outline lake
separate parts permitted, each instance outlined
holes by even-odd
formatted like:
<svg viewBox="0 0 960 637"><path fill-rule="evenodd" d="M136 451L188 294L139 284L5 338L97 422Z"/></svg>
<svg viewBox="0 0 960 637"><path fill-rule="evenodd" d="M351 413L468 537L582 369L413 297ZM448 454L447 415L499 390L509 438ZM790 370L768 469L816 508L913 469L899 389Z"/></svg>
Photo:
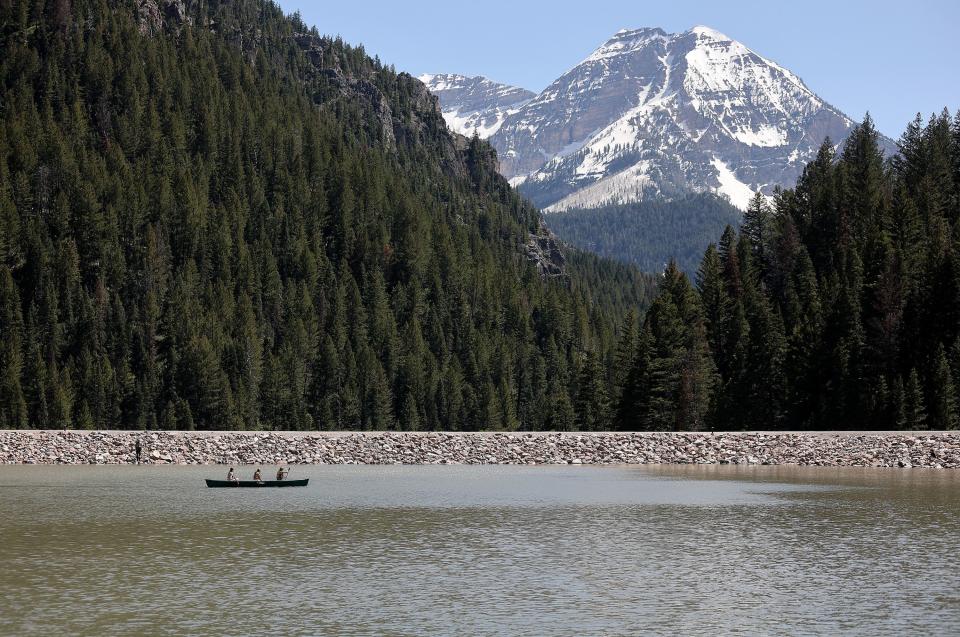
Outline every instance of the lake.
<svg viewBox="0 0 960 637"><path fill-rule="evenodd" d="M786 467L679 466L635 467L296 466L290 477L310 477L309 487L290 489L206 489L202 478L226 476L223 467L136 467L0 466L0 634L419 635L860 634L864 635L955 634L960 626L960 471ZM241 477L248 478L253 469L241 466Z"/></svg>

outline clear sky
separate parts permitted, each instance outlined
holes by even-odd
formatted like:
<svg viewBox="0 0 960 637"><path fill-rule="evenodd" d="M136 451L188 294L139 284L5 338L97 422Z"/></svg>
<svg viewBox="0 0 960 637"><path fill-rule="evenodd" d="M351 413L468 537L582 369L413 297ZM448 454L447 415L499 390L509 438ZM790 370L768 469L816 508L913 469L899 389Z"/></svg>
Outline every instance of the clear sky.
<svg viewBox="0 0 960 637"><path fill-rule="evenodd" d="M477 75L539 91L586 56L619 29L657 25L669 32L682 32L700 23L718 30L798 74L813 91L857 120L868 110L882 132L896 139L918 110L926 116L947 106L954 112L960 107L960 0L803 0L794 2L745 0L535 0L414 0L341 0L337 2L311 2L307 0L278 0L287 13L299 10L306 24L315 24L322 34L339 35L352 44L362 44L371 55L415 75L431 71Z"/></svg>

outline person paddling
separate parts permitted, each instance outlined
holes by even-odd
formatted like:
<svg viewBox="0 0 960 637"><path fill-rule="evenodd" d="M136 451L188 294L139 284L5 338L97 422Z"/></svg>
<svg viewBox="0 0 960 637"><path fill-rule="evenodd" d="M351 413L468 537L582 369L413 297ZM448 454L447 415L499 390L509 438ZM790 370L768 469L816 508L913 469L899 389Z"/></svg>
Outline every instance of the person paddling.
<svg viewBox="0 0 960 637"><path fill-rule="evenodd" d="M284 470L282 466L278 470L276 479L279 481L284 480L287 476L289 474L289 470Z"/></svg>
<svg viewBox="0 0 960 637"><path fill-rule="evenodd" d="M239 486L239 480L235 472L233 467L230 467L227 476L227 480L234 486Z"/></svg>
<svg viewBox="0 0 960 637"><path fill-rule="evenodd" d="M253 480L257 482L262 482L262 476L260 468L257 468L253 476Z"/></svg>

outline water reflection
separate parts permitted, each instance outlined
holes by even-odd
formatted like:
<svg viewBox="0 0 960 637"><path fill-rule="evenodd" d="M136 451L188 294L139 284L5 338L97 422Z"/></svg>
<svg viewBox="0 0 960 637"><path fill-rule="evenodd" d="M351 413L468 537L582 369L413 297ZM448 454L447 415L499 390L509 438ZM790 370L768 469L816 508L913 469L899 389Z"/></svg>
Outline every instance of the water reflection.
<svg viewBox="0 0 960 637"><path fill-rule="evenodd" d="M513 634L517 635L783 633L939 633L960 623L960 475L946 471L687 466L627 468L551 467L297 467L296 472L312 481L304 490L207 490L201 483L219 467L0 467L0 634L51 633L249 634L281 630L289 634Z"/></svg>

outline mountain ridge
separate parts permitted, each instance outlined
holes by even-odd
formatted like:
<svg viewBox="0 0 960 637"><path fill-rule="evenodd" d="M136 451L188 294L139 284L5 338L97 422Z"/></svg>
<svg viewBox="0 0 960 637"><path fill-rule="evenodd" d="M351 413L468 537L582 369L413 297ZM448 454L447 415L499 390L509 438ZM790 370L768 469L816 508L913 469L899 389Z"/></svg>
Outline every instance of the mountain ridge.
<svg viewBox="0 0 960 637"><path fill-rule="evenodd" d="M457 108L444 110L443 115L450 129L469 137L475 133L485 139L494 134L506 118L532 99L537 94L526 89L493 81L483 76L467 76L455 74L423 74L418 77L434 95L441 99L458 104ZM491 102L495 103L494 108L489 107Z"/></svg>
<svg viewBox="0 0 960 637"><path fill-rule="evenodd" d="M725 196L742 209L756 190L770 195L777 186L791 186L826 138L839 145L855 122L816 94L794 73L712 28L699 26L674 35L656 27L621 30L538 94L507 114L487 133L489 141L497 149L502 173L527 196L548 212L637 201L652 195L666 198L707 191ZM460 108L454 94L439 94L445 117ZM502 114L505 108L493 98L487 105ZM472 109L481 120L483 110L472 104ZM885 139L885 150L892 151L893 143Z"/></svg>

